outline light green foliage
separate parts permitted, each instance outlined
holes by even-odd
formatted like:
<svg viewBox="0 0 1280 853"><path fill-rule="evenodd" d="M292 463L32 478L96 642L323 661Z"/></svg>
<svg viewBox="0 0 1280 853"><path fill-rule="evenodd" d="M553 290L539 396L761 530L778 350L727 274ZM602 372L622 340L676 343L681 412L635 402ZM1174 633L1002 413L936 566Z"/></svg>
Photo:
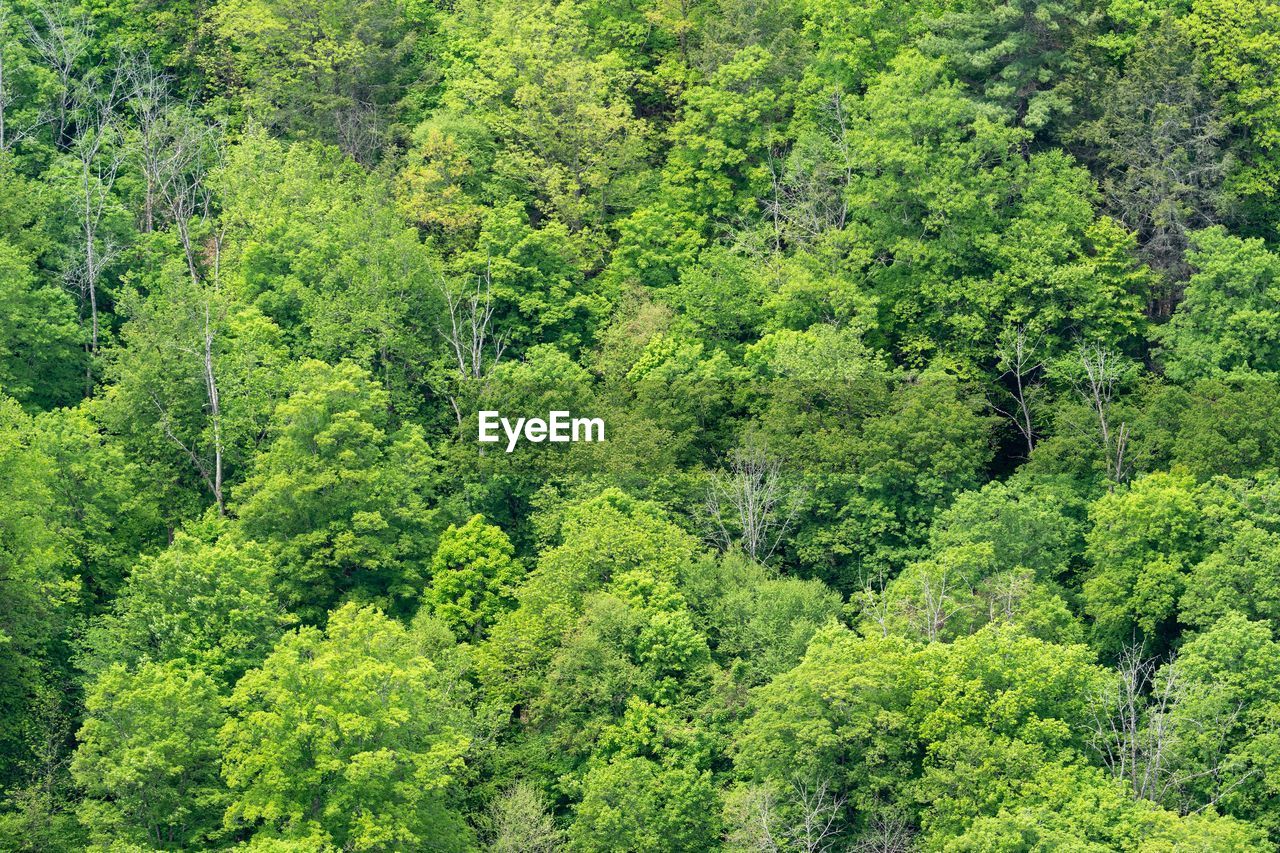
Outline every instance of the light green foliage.
<svg viewBox="0 0 1280 853"><path fill-rule="evenodd" d="M1064 600L1051 585L1037 581L1033 571L1022 567L1000 571L993 548L988 542L942 549L930 559L908 565L882 592L869 590L861 595L861 630L865 633L896 633L927 641L948 641L971 633L988 622L1022 625L1030 634L1052 642L1079 642L1083 631Z"/></svg>
<svg viewBox="0 0 1280 853"><path fill-rule="evenodd" d="M106 604L107 599L118 592L137 555L164 543L162 498L144 466L138 464L119 441L104 434L101 410L89 402L74 409L55 410L37 417L29 431L29 442L49 460L46 483L50 491L44 523L56 530L69 549L74 570L84 582L95 609Z"/></svg>
<svg viewBox="0 0 1280 853"><path fill-rule="evenodd" d="M118 662L99 673L91 685L85 700L86 720L77 736L81 744L72 763L72 774L87 796L80 806L80 817L100 843L130 842L160 849L179 849L207 844L219 837L222 811L229 799L218 777L218 731L225 717L216 682L199 669L176 662L143 664L133 671Z"/></svg>
<svg viewBox="0 0 1280 853"><path fill-rule="evenodd" d="M1280 623L1280 246L1277 0L174 0L0 0L0 852L255 850L294 853L421 850L1041 851L1246 851L1280 846L1280 701L1275 630ZM477 443L480 410L517 422L555 412L604 421L603 441Z"/></svg>
<svg viewBox="0 0 1280 853"><path fill-rule="evenodd" d="M1181 618L1193 627L1206 628L1220 617L1234 611L1256 619L1280 620L1280 538L1274 530L1261 527L1246 519L1236 523L1230 531L1222 533L1223 543L1193 568L1187 583L1187 590L1181 602Z"/></svg>
<svg viewBox="0 0 1280 853"><path fill-rule="evenodd" d="M234 493L234 507L243 537L266 544L280 567L280 586L286 605L314 621L346 593L391 607L420 594L423 568L434 545L434 511L429 502L437 479L435 458L418 428L410 426L391 432L387 411L388 397L363 370L347 362L334 367L315 361L304 361L292 370L292 394L277 405L269 427L270 446L256 457L253 469Z"/></svg>
<svg viewBox="0 0 1280 853"><path fill-rule="evenodd" d="M909 713L912 697L925 675L918 645L900 638L860 638L846 630L832 627L817 634L799 666L778 676L757 695L753 714L735 743L735 765L746 778L762 782L772 780L785 785L797 779L813 786L823 782L848 796L853 815L874 814L878 803L892 803L897 785L919 774L921 756L914 741L914 724Z"/></svg>
<svg viewBox="0 0 1280 853"><path fill-rule="evenodd" d="M991 627L951 644L934 644L926 648L896 637L861 637L836 627L817 634L803 663L759 691L754 712L736 740L736 764L744 779L775 792L773 811L763 809L768 826L780 835L790 831L819 800L845 803L833 813L835 837L853 839L885 822L920 826L931 840L960 832L975 816L993 813L1042 767L1060 767L1078 760L1084 743L1072 723L1084 709L1085 696L1100 683L1102 675L1084 646L1058 646L1029 637L1017 629ZM789 788L803 795L779 796Z"/></svg>
<svg viewBox="0 0 1280 853"><path fill-rule="evenodd" d="M656 506L630 498L614 488L566 509L557 520L559 544L545 551L518 594L519 607L498 619L478 662L482 681L495 697L503 697L514 703L535 693L542 673L591 592L627 576L667 590L696 549L693 540L671 525Z"/></svg>
<svg viewBox="0 0 1280 853"><path fill-rule="evenodd" d="M1209 812L1180 817L1176 812L1155 807L1146 801L1131 799L1121 787L1094 768L1049 766L1019 789L1016 799L1002 806L996 814L977 819L960 834L937 839L946 851L1010 851L1056 848L1095 852L1122 850L1138 853L1184 849L1206 849L1244 852L1264 843L1258 831L1244 824Z"/></svg>
<svg viewBox="0 0 1280 853"><path fill-rule="evenodd" d="M587 851L610 848L643 851L679 851L712 847L719 834L717 799L709 774L680 766L665 767L649 758L619 758L591 770L584 781L584 793L570 829L570 849Z"/></svg>
<svg viewBox="0 0 1280 853"><path fill-rule="evenodd" d="M1276 770L1274 725L1280 700L1277 684L1277 647L1270 622L1252 621L1237 612L1230 612L1188 641L1168 668L1178 697L1169 714L1168 724L1172 732L1172 776L1180 797L1218 802L1220 811L1259 823L1272 833L1276 830L1270 807Z"/></svg>
<svg viewBox="0 0 1280 853"><path fill-rule="evenodd" d="M224 776L233 793L225 824L265 837L352 850L392 850L424 846L466 850L467 833L451 806L470 735L464 709L466 697L448 669L432 659L432 647L376 610L348 604L332 612L326 629L306 627L285 636L259 669L252 670L238 683L230 703L230 718L221 731Z"/></svg>
<svg viewBox="0 0 1280 853"><path fill-rule="evenodd" d="M669 712L641 701L631 700L617 725L605 731L583 782L582 800L575 812L569 833L570 849L591 850L607 847L632 850L667 851L707 848L719 836L719 809L699 731L682 723Z"/></svg>
<svg viewBox="0 0 1280 853"><path fill-rule="evenodd" d="M207 72L224 80L226 94L239 101L239 110L281 132L301 138L314 138L337 144L362 162L371 162L379 154L386 128L386 111L398 102L412 73L409 63L415 34L410 28L405 5L391 0L365 0L357 3L314 0L301 6L268 0L230 0L210 6L208 20L213 49L203 57Z"/></svg>
<svg viewBox="0 0 1280 853"><path fill-rule="evenodd" d="M482 637L497 617L514 605L514 591L523 574L522 566L513 557L513 546L501 529L485 523L483 516L475 515L462 527L451 525L443 534L431 560L430 583L424 595L424 605L453 629L457 637L469 639Z"/></svg>
<svg viewBox="0 0 1280 853"><path fill-rule="evenodd" d="M1276 174L1280 167L1280 87L1277 81L1277 49L1280 45L1280 7L1272 0L1252 0L1238 4L1217 0L1195 0L1185 25L1206 68L1206 79L1225 96L1228 118L1247 134L1248 143L1243 148L1243 166L1228 184L1230 191L1252 201L1264 203L1264 210L1274 211Z"/></svg>
<svg viewBox="0 0 1280 853"><path fill-rule="evenodd" d="M229 537L215 538L221 525L211 524L190 533L178 533L172 545L158 555L143 557L130 574L108 614L88 630L87 669L98 672L118 662L131 666L144 662L183 661L229 686L247 670L259 664L290 621L274 595L278 570L263 547L255 543L235 543Z"/></svg>
<svg viewBox="0 0 1280 853"><path fill-rule="evenodd" d="M930 546L941 548L986 542L991 544L994 564L1002 570L1029 569L1041 580L1059 578L1078 562L1084 546L1083 501L1066 489L1051 483L997 482L989 483L979 490L961 493L950 506L938 515L930 532Z"/></svg>
<svg viewBox="0 0 1280 853"><path fill-rule="evenodd" d="M1136 481L1130 488L1103 497L1090 508L1091 529L1087 535L1087 556L1092 566L1083 585L1086 611L1093 617L1095 635L1104 649L1114 652L1127 643L1138 641L1153 650L1167 645L1178 602L1185 588L1187 571L1203 556L1204 528L1201 514L1190 479L1168 474L1153 474Z"/></svg>
<svg viewBox="0 0 1280 853"><path fill-rule="evenodd" d="M1234 373L1272 375L1280 369L1280 343L1276 331L1276 318L1280 316L1280 257L1268 250L1262 240L1237 238L1218 228L1198 232L1193 238L1194 250L1188 258L1195 271L1187 285L1184 300L1159 338L1167 351L1167 369L1171 377L1183 380Z"/></svg>
<svg viewBox="0 0 1280 853"><path fill-rule="evenodd" d="M221 260L229 286L280 327L293 352L334 362L346 358L363 364L388 386L397 405L410 410L419 403L417 389L412 387L422 366L437 350L438 313L442 306L438 263L395 212L382 176L364 173L333 150L298 144L287 146L252 128L227 154L227 161L216 177L229 235L226 256Z"/></svg>
<svg viewBox="0 0 1280 853"><path fill-rule="evenodd" d="M635 118L625 93L634 76L615 52L592 55L583 8L577 2L498 5L472 57L451 72L446 107L455 113L481 120L499 149L493 163L492 192L532 199L544 213L572 229L603 224L631 204L647 148L644 123Z"/></svg>
<svg viewBox="0 0 1280 853"><path fill-rule="evenodd" d="M553 853L561 848L563 838L548 810L546 798L538 790L528 783L520 781L498 797L491 806L491 819L494 826L494 836L491 848L495 853Z"/></svg>
<svg viewBox="0 0 1280 853"><path fill-rule="evenodd" d="M532 226L522 204L514 200L498 204L486 211L474 249L454 258L453 286L458 293L473 292L477 287L497 304L499 319L493 331L518 350L542 342L553 342L570 353L585 344L609 305L595 283L585 282L583 272L590 262L582 242L570 234L566 225L554 219L538 229Z"/></svg>
<svg viewBox="0 0 1280 853"><path fill-rule="evenodd" d="M745 683L754 686L794 666L802 658L813 633L838 618L841 608L840 597L821 582L782 576L732 551L713 564L702 562L691 565L682 586L693 610L703 625L715 660L725 666L740 667L745 670L740 676Z"/></svg>

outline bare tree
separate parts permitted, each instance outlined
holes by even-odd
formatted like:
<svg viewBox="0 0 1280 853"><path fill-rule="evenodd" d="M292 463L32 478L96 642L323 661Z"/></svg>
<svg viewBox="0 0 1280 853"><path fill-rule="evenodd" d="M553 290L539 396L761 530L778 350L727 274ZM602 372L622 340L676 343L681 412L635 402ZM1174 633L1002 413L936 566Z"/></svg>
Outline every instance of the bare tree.
<svg viewBox="0 0 1280 853"><path fill-rule="evenodd" d="M126 97L127 103L135 119L138 135L137 154L144 183L143 208L140 229L143 233L149 233L155 228L155 206L164 167L167 131L166 122L169 105L168 79L156 70L144 55L139 61L130 62L126 69L128 91Z"/></svg>
<svg viewBox="0 0 1280 853"><path fill-rule="evenodd" d="M1129 465L1126 455L1129 437L1128 425L1123 421L1116 423L1112 413L1112 405L1126 371L1122 358L1099 345L1081 345L1080 352L1083 379L1075 382L1076 390L1093 412L1106 465L1106 474L1113 487L1127 480Z"/></svg>
<svg viewBox="0 0 1280 853"><path fill-rule="evenodd" d="M29 23L28 39L44 63L54 75L56 81L55 102L52 118L55 128L55 143L63 150L70 148L72 119L77 107L80 80L88 79L93 75L82 75L78 66L86 54L89 42L87 20L83 17L71 20L60 5L43 5L38 8L39 22Z"/></svg>
<svg viewBox="0 0 1280 853"><path fill-rule="evenodd" d="M1011 386L1008 391L1012 403L1006 408L992 405L996 412L1010 420L1024 440L1028 458L1034 448L1036 433L1032 420L1031 403L1041 386L1036 378L1043 368L1043 362L1036 357L1037 343L1028 338L1024 327L1018 326L1002 335L996 346L997 366L1002 370L1001 379L1008 379Z"/></svg>
<svg viewBox="0 0 1280 853"><path fill-rule="evenodd" d="M768 784L749 787L737 804L735 826L730 835L730 844L737 849L776 853L780 851L800 851L804 853L827 853L835 848L844 833L846 797L835 791L826 778L812 781L798 774L789 781L780 798Z"/></svg>
<svg viewBox="0 0 1280 853"><path fill-rule="evenodd" d="M1190 812L1209 808L1257 773L1257 768L1245 768L1242 761L1228 750L1228 733L1234 729L1244 708L1238 703L1209 703L1210 711L1200 713L1190 710L1191 703L1202 695L1181 681L1175 662L1143 657L1139 646L1134 645L1122 652L1112 681L1091 701L1091 742L1112 774L1129 786L1134 796ZM1190 788L1208 779L1212 793L1207 801L1197 803ZM1188 761L1184 744L1189 736L1201 749L1195 761ZM1214 745L1212 752L1204 753L1204 744Z"/></svg>
<svg viewBox="0 0 1280 853"><path fill-rule="evenodd" d="M537 788L526 782L517 782L514 786L498 796L493 803L490 810L494 838L490 849L496 853L553 853L563 847L563 833L555 826L547 799Z"/></svg>
<svg viewBox="0 0 1280 853"><path fill-rule="evenodd" d="M737 543L748 556L759 562L765 562L773 555L801 507L801 493L787 487L782 476L782 460L770 456L764 446L752 442L729 453L729 470L716 473L709 481L706 509L712 528L712 537L725 549Z"/></svg>
<svg viewBox="0 0 1280 853"><path fill-rule="evenodd" d="M874 584L870 575L864 579L863 590L856 596L859 606L858 612L863 616L872 620L880 630L882 638L890 634L890 625L894 612L894 605L890 597L885 592L887 585L883 567L877 570L877 577Z"/></svg>
<svg viewBox="0 0 1280 853"><path fill-rule="evenodd" d="M940 574L924 573L920 581L920 592L919 607L914 609L911 620L915 629L925 636L928 642L934 642L942 636L952 618L953 618L972 606L955 595L954 585L950 581L949 572L945 567Z"/></svg>
<svg viewBox="0 0 1280 853"><path fill-rule="evenodd" d="M735 803L736 809L728 839L731 849L758 851L762 853L776 853L783 849L774 834L774 828L778 821L776 797L769 785L752 785L745 790L742 797Z"/></svg>
<svg viewBox="0 0 1280 853"><path fill-rule="evenodd" d="M203 303L202 354L202 369L211 426L213 434L214 452L213 473L211 486L220 516L226 515L223 494L223 464L224 454L221 407L213 357L214 328L211 318L210 300L206 297Z"/></svg>
<svg viewBox="0 0 1280 853"><path fill-rule="evenodd" d="M982 591L985 595L988 610L987 617L990 622L1011 621L1017 613L1017 607L1035 587L1034 574L1029 570L1013 570L1000 573L989 578L982 584Z"/></svg>
<svg viewBox="0 0 1280 853"><path fill-rule="evenodd" d="M198 435L190 435L185 439L174 426L171 408L176 404L149 388L147 392L158 416L160 427L166 438L187 457L214 499L220 516L225 514L224 473L226 450L223 409L218 374L217 337L225 322L226 308L209 285L192 282L193 294L180 307L175 299L171 304L183 312L178 326L171 330L172 336L155 344L176 358L184 374L198 383L208 431L207 440Z"/></svg>
<svg viewBox="0 0 1280 853"><path fill-rule="evenodd" d="M125 147L120 144L120 124L118 111L121 94L121 74L114 73L98 84L86 84L85 97L77 109L78 128L69 148L77 164L78 191L76 198L76 212L80 233L79 253L76 260L64 272L68 285L80 293L82 301L88 304L90 316L89 352L94 356L99 352L99 292L103 274L118 254L119 248L108 234L103 233L104 218L113 201L112 192L125 157ZM88 381L92 380L92 362L90 362Z"/></svg>
<svg viewBox="0 0 1280 853"><path fill-rule="evenodd" d="M201 123L185 108L173 110L169 116L170 130L158 173L159 196L166 216L177 233L193 281L203 280L206 266L216 285L219 280L221 250L226 227L215 229L208 237L208 251L202 252L192 225L198 225L202 234L209 224L214 222L214 197L208 182L209 175L221 165L225 156L222 128ZM201 264L202 253L206 262Z"/></svg>
<svg viewBox="0 0 1280 853"><path fill-rule="evenodd" d="M1143 658L1140 645L1132 645L1121 653L1113 679L1090 701L1093 746L1114 776L1126 782L1136 798L1159 801L1162 793L1163 765L1169 756L1169 730L1166 724L1175 686L1171 667L1164 682L1148 694L1159 667L1159 660Z"/></svg>
<svg viewBox="0 0 1280 853"><path fill-rule="evenodd" d="M794 803L799 807L798 819L787 831L787 835L794 843L794 847L804 853L825 853L833 848L837 841L841 828L839 820L844 810L846 799L844 795L834 792L825 778L812 785L802 778L796 777L792 781Z"/></svg>
<svg viewBox="0 0 1280 853"><path fill-rule="evenodd" d="M487 264L484 273L478 277L475 288L463 291L454 290L447 281L441 280L440 286L448 313L448 327L438 330L447 343L454 360L457 378L461 386L471 386L474 393L483 393L490 374L500 361L505 350L505 339L494 328L495 307L492 296L491 266ZM464 421L461 404L457 394L449 398L459 425Z"/></svg>
<svg viewBox="0 0 1280 853"><path fill-rule="evenodd" d="M376 104L356 98L347 106L337 109L334 115L334 124L340 149L362 165L370 166L374 163L384 139L384 135Z"/></svg>
<svg viewBox="0 0 1280 853"><path fill-rule="evenodd" d="M914 830L902 814L897 809L882 809L873 814L868 821L868 829L863 832L849 849L851 853L908 853L914 849Z"/></svg>
<svg viewBox="0 0 1280 853"><path fill-rule="evenodd" d="M814 133L799 140L789 151L770 150L771 191L769 198L761 202L763 214L771 220L775 250L785 242L800 244L811 243L825 232L844 228L848 217L847 189L853 178L855 160L848 142L848 117L845 111L845 92L837 86L823 102L818 125Z"/></svg>

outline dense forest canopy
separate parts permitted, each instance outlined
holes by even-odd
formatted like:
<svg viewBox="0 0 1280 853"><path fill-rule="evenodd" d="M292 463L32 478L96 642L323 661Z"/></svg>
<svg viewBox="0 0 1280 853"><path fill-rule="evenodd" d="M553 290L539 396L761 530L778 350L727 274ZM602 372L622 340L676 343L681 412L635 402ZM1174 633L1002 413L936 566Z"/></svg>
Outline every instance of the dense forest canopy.
<svg viewBox="0 0 1280 853"><path fill-rule="evenodd" d="M1252 0L0 0L0 850L522 851L1252 851L1280 843L1280 3ZM537 417L555 409L604 420L604 443L478 444L479 411Z"/></svg>

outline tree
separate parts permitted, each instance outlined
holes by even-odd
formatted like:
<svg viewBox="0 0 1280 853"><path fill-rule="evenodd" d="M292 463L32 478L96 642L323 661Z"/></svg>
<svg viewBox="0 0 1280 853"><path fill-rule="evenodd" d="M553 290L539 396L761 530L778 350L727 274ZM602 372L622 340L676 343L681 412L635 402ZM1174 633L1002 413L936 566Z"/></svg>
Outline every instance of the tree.
<svg viewBox="0 0 1280 853"><path fill-rule="evenodd" d="M207 16L214 45L203 57L205 69L242 112L289 136L339 144L345 153L364 163L373 163L380 153L397 106L414 72L415 20L400 3L389 0L366 0L356 3L310 0L301 6L268 0L237 0L212 7Z"/></svg>
<svg viewBox="0 0 1280 853"><path fill-rule="evenodd" d="M635 757L618 759L592 769L584 781L584 792L570 828L570 849L587 851L605 848L660 852L710 848L719 836L718 804L709 774L687 767L662 765L648 758Z"/></svg>
<svg viewBox="0 0 1280 853"><path fill-rule="evenodd" d="M255 457L250 473L233 492L232 510L239 519L242 537L264 544L286 571L280 578L280 593L288 607L313 623L346 595L394 608L421 594L422 572L435 543L436 458L417 427L390 428L387 393L374 384L369 374L349 362L333 366L312 360L295 365L290 377L291 394L277 405L268 427L269 445Z"/></svg>
<svg viewBox="0 0 1280 853"><path fill-rule="evenodd" d="M1260 239L1240 239L1217 227L1194 233L1189 261L1194 271L1186 287L1185 298L1159 336L1168 375L1177 381L1228 374L1271 375L1280 369L1280 342L1275 333L1275 319L1280 311L1280 256L1268 250Z"/></svg>
<svg viewBox="0 0 1280 853"><path fill-rule="evenodd" d="M1185 588L1187 572L1203 555L1204 542L1203 515L1188 477L1157 473L1138 479L1127 489L1103 496L1090 509L1091 530L1086 534L1088 560L1091 565L1083 585L1086 612L1093 617L1095 640L1105 650L1116 653L1127 644L1139 640L1148 652L1164 651L1172 640L1177 618L1177 604Z"/></svg>
<svg viewBox="0 0 1280 853"><path fill-rule="evenodd" d="M1280 110L1277 95L1275 48L1280 31L1276 21L1277 6L1273 0L1256 0L1236 6L1222 0L1197 0L1185 20L1185 27L1206 69L1207 82L1224 97L1226 117L1244 134L1243 144L1238 145L1240 164L1228 180L1227 192L1243 199L1265 217L1275 204L1275 179L1280 163Z"/></svg>
<svg viewBox="0 0 1280 853"><path fill-rule="evenodd" d="M1190 273L1185 257L1192 232L1216 223L1223 212L1222 182L1234 164L1225 150L1226 130L1221 107L1205 86L1186 34L1175 18L1167 16L1137 44L1122 75L1112 75L1098 95L1100 115L1075 131L1079 140L1097 151L1105 199L1112 213L1138 236L1140 256L1167 278L1161 296L1149 309L1155 317L1168 318Z"/></svg>
<svg viewBox="0 0 1280 853"><path fill-rule="evenodd" d="M48 667L66 654L60 649L66 622L71 619L82 587L74 572L74 555L54 524L49 524L49 507L54 501L49 482L52 463L30 440L34 424L14 400L0 396L0 644L5 650L0 660L0 782L7 788L16 785L39 750L33 740L41 739L40 702L45 685L52 679Z"/></svg>
<svg viewBox="0 0 1280 853"><path fill-rule="evenodd" d="M430 584L424 594L424 605L449 626L459 638L481 639L499 616L513 607L515 590L523 576L523 569L514 555L512 544L501 529L486 523L482 515L475 515L463 526L450 525L441 536L430 565Z"/></svg>
<svg viewBox="0 0 1280 853"><path fill-rule="evenodd" d="M491 849L497 853L554 853L562 847L563 834L556 826L545 797L538 789L526 782L519 782L495 799L491 807L491 815L494 837Z"/></svg>
<svg viewBox="0 0 1280 853"><path fill-rule="evenodd" d="M1202 803L1265 828L1274 837L1280 828L1271 781L1276 769L1274 723L1280 695L1276 692L1277 648L1270 623L1250 620L1238 613L1229 613L1184 644L1176 659L1166 665L1169 677L1178 688L1163 724L1171 730L1167 804L1183 808Z"/></svg>
<svg viewBox="0 0 1280 853"><path fill-rule="evenodd" d="M636 174L647 152L644 124L635 117L625 91L633 75L614 52L591 55L582 8L576 2L498 8L490 20L487 32L474 49L474 57L456 67L443 101L454 114L478 118L495 139L494 191L528 197L543 213L575 231L587 225L604 225L621 209L627 210L636 191Z"/></svg>
<svg viewBox="0 0 1280 853"><path fill-rule="evenodd" d="M112 663L95 678L85 699L86 719L77 736L81 743L72 765L72 773L86 795L78 813L94 838L105 845L115 842L136 843L163 849L182 849L211 843L219 837L222 811L229 797L218 776L219 760L217 733L225 718L216 682L198 668L177 662L146 662L133 671L121 663Z"/></svg>
<svg viewBox="0 0 1280 853"><path fill-rule="evenodd" d="M146 298L134 293L124 301L130 318L121 334L126 344L109 367L108 375L114 382L108 393L108 417L136 448L184 473L183 479L197 482L220 514L225 514L229 482L241 476L267 425L278 392L276 378L286 358L280 330L253 308L238 302L216 283L187 278L171 266L151 287Z"/></svg>
<svg viewBox="0 0 1280 853"><path fill-rule="evenodd" d="M708 491L707 513L713 525L712 537L723 547L739 546L753 560L766 563L777 549L800 508L801 497L784 485L781 460L769 457L767 449L759 446L747 446L730 453L729 470L712 476Z"/></svg>
<svg viewBox="0 0 1280 853"><path fill-rule="evenodd" d="M361 850L390 850L426 846L452 850L467 849L469 832L453 809L453 799L470 737L465 711L467 698L447 666L431 659L432 649L412 633L374 609L348 604L332 612L325 630L307 626L284 636L259 669L251 670L238 683L230 701L230 718L221 731L222 773L233 794L226 815L226 827L263 838Z"/></svg>
<svg viewBox="0 0 1280 853"><path fill-rule="evenodd" d="M252 125L227 152L212 181L221 208L222 281L238 302L250 303L280 328L294 358L313 357L332 363L346 359L363 365L386 386L398 411L424 413L424 373L444 346L436 332L441 320L440 263L389 202L386 174L365 172L334 149L298 143L289 146L267 136L262 128Z"/></svg>
<svg viewBox="0 0 1280 853"><path fill-rule="evenodd" d="M87 634L86 668L97 673L118 662L133 667L145 662L180 661L197 668L222 685L231 686L246 670L258 666L292 619L284 613L274 594L279 571L263 547L253 543L235 543L231 537L215 538L223 525L208 523L188 533L179 531L170 547L155 556L144 556L131 572L110 610Z"/></svg>
<svg viewBox="0 0 1280 853"><path fill-rule="evenodd" d="M699 561L682 577L681 588L702 631L706 634L713 659L745 684L754 687L795 666L802 658L813 634L838 618L843 606L839 595L818 580L806 580L782 575L739 554L729 553L710 565Z"/></svg>
<svg viewBox="0 0 1280 853"><path fill-rule="evenodd" d="M1049 345L1041 357L1050 357L1075 335L1111 347L1130 346L1140 329L1150 280L1133 258L1133 239L1112 219L1096 216L1096 184L1087 172L1058 150L1017 156L1028 135L1002 109L968 95L943 62L908 49L899 54L854 106L845 137L853 164L877 164L853 169L848 186L850 259L880 300L878 325L908 364L922 365L940 352L973 366L989 363L1001 332L1012 326Z"/></svg>
<svg viewBox="0 0 1280 853"><path fill-rule="evenodd" d="M963 5L928 19L929 35L923 42L926 52L946 58L960 77L991 102L1001 105L1016 117L1017 124L1038 131L1058 115L1070 109L1070 100L1056 89L1073 65L1072 47L1098 20L1090 4L1073 0L1056 0L1046 3L1023 0L1005 3L987 1Z"/></svg>
<svg viewBox="0 0 1280 853"><path fill-rule="evenodd" d="M477 662L481 682L493 699L516 706L538 694L544 674L570 627L576 622L588 595L622 578L670 591L678 574L697 552L696 540L673 525L656 505L630 497L614 487L561 508L555 520L557 545L544 550L517 595L518 608L498 618Z"/></svg>
<svg viewBox="0 0 1280 853"><path fill-rule="evenodd" d="M43 409L74 403L83 392L83 332L77 321L74 305L64 291L38 283L30 261L19 249L0 237L0 385L7 394L32 408Z"/></svg>

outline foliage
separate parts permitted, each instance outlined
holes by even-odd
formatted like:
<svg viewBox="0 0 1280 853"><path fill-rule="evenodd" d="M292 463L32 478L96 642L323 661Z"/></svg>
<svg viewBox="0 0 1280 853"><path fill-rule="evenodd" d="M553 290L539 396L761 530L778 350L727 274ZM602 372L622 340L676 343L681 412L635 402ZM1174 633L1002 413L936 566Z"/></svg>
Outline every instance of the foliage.
<svg viewBox="0 0 1280 853"><path fill-rule="evenodd" d="M1258 850L1280 846L1277 630L1280 625L1280 244L1280 13L1275 0L639 0L179 0L0 1L0 850L757 850ZM527 427L562 414L604 424L603 441L478 443L481 411Z"/></svg>

